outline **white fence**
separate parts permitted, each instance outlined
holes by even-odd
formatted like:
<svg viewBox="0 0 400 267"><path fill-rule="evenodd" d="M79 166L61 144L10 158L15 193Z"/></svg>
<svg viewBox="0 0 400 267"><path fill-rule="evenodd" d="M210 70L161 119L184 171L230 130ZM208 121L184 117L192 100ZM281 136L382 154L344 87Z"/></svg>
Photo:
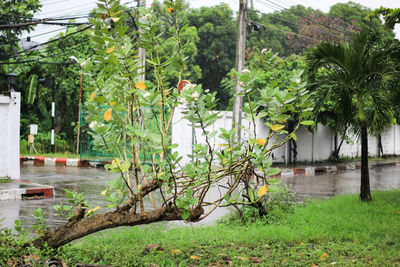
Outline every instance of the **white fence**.
<svg viewBox="0 0 400 267"><path fill-rule="evenodd" d="M12 92L10 96L0 95L0 177L9 177L13 179L20 179L20 152L19 148L20 132L20 92Z"/></svg>
<svg viewBox="0 0 400 267"><path fill-rule="evenodd" d="M318 125L316 130L313 134L305 127L301 126L297 132L297 161L304 162L313 162L328 159L334 150L334 135L331 129L322 125ZM193 129L190 122L183 118L182 110L179 106L175 111L173 120L172 135L172 143L180 145L176 149L183 158L181 164L186 164L190 162L188 155L192 155L192 146L193 142L204 143L204 138L201 134L200 129ZM400 125L394 125L386 130L382 135L382 144L384 154L400 154ZM340 156L356 157L361 156L361 147L360 140L354 137L351 145L344 142L340 150ZM219 115L223 116L213 125L214 130L219 130L220 128L231 129L232 123L232 112L228 111L221 111ZM273 152L274 162L287 162L289 153L288 143ZM369 135L368 143L369 155L378 155L378 139ZM265 138L268 133L268 128L264 124L262 120L258 120L256 127L256 132L257 138ZM216 148L223 142L217 137L212 141ZM249 122L244 118L242 118L242 125L249 128ZM244 135L247 135L245 130Z"/></svg>

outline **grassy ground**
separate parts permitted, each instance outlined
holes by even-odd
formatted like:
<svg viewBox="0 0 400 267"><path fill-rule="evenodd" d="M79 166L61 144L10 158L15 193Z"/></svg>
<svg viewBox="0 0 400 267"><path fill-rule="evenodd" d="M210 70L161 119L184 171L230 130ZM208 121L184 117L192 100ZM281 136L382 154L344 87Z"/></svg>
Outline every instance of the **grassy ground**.
<svg viewBox="0 0 400 267"><path fill-rule="evenodd" d="M31 154L27 153L29 154L21 154L21 156L28 156L37 157L37 156L53 158L80 158L80 156L79 154L61 153L51 153Z"/></svg>
<svg viewBox="0 0 400 267"><path fill-rule="evenodd" d="M304 207L297 207L293 213L281 214L279 221L268 225L260 222L246 225L232 224L223 224L206 227L189 227L168 229L164 226L156 225L141 227L121 228L104 231L84 238L62 248L60 254L71 265L79 262L84 263L109 264L116 266L240 266L371 266L400 266L400 190L373 193L373 201L367 203L359 201L358 195L341 196L328 200L316 200ZM147 244L160 244L163 250L145 250Z"/></svg>

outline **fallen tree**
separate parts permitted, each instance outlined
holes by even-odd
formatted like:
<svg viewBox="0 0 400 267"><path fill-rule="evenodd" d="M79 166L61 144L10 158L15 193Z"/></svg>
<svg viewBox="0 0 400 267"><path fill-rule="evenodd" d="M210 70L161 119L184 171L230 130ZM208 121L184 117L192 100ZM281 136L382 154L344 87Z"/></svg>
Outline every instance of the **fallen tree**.
<svg viewBox="0 0 400 267"><path fill-rule="evenodd" d="M272 177L280 172L278 168L272 168L271 152L291 139L296 139L295 133L300 124L312 125L306 118L311 114L306 90L300 80L301 72L292 72L291 90L281 90L277 87L252 88L253 73L236 74L244 89L241 94L245 103L242 109L248 123L241 128L246 138L240 141L233 129L215 129L215 123L220 117L219 113L213 110L216 105L216 93L205 90L199 85L192 84L182 77L186 67L183 52L182 36L187 28L179 26L180 2L165 1L165 17L171 22L169 42L175 44L176 51L170 51L169 55L162 54L160 48L165 41L155 16L148 10L138 8L136 15L127 14L117 0L102 0L93 12L95 18L89 19L94 26L90 34L96 53L82 65L91 85L89 102L87 108L91 131L96 150L107 151L114 156L113 162L105 167L110 171L120 173L119 177L111 182L102 193L112 211L98 214L98 207L92 207L79 193L67 192L69 204L58 205L56 209L68 217L68 223L58 228L43 233L32 243L37 247L49 246L56 248L82 237L104 229L164 221L181 220L195 222L202 220L219 207L246 205L258 206L258 201L267 193L276 190L278 181ZM179 112L195 130L190 163L184 165L176 144L171 144L171 130L174 114ZM165 68L177 68L179 83L175 88L168 85L169 78ZM139 48L146 49L147 67L143 68L138 59ZM296 123L289 134L285 129L286 123L292 116L296 116ZM153 209L146 211L144 203L148 199ZM150 76L148 81L141 80L142 71ZM217 188L218 194L210 196L211 187ZM261 136L257 136L259 125L265 128ZM159 201L154 198L154 193L159 194ZM136 26L129 28L127 22Z"/></svg>

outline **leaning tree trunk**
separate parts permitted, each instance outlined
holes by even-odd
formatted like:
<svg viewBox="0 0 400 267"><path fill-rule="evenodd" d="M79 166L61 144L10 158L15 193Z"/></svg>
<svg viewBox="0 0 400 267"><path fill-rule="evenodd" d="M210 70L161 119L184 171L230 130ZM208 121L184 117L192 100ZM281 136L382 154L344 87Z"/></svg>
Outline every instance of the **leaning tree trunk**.
<svg viewBox="0 0 400 267"><path fill-rule="evenodd" d="M367 201L371 200L370 185L369 177L368 160L368 135L367 130L366 121L361 121L360 125L361 129L361 180L360 193L360 197L362 201Z"/></svg>
<svg viewBox="0 0 400 267"><path fill-rule="evenodd" d="M72 241L93 233L106 229L122 226L131 226L147 224L155 222L179 220L182 220L182 211L176 208L171 201L162 207L149 212L136 213L136 206L140 198L159 188L160 185L154 180L141 188L140 197L135 195L129 199L123 206L119 206L116 210L102 214L95 215L84 219L87 208L80 204L73 215L66 224L51 231L46 232L32 242L35 247L42 248L47 244L49 247L56 248L60 247ZM197 221L204 212L202 205L198 205L191 209L188 221Z"/></svg>

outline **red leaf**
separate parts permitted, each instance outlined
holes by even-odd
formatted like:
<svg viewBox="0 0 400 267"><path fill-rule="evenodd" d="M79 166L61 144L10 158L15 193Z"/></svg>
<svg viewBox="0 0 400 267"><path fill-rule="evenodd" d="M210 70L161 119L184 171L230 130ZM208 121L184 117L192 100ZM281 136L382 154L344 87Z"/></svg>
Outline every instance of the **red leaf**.
<svg viewBox="0 0 400 267"><path fill-rule="evenodd" d="M178 88L179 92L181 92L183 88L183 86L185 83L192 84L187 80L183 80L178 83Z"/></svg>

